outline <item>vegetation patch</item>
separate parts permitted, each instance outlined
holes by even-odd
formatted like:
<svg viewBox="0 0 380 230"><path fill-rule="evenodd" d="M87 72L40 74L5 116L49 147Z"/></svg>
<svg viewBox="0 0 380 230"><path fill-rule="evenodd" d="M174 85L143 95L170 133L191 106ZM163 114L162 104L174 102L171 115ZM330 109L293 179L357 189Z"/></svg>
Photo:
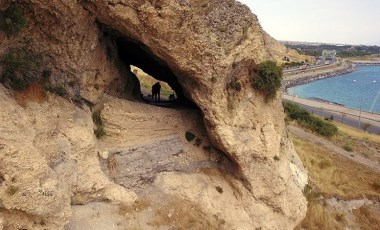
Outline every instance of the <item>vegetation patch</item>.
<svg viewBox="0 0 380 230"><path fill-rule="evenodd" d="M223 193L223 189L219 186L214 187L216 188L216 189L219 193Z"/></svg>
<svg viewBox="0 0 380 230"><path fill-rule="evenodd" d="M299 125L323 136L327 137L331 137L337 134L339 132L338 131L337 127L333 124L325 121L311 114L307 111L301 108L296 104L288 102L283 103L283 104L287 117L288 120L296 120Z"/></svg>
<svg viewBox="0 0 380 230"><path fill-rule="evenodd" d="M378 211L370 206L365 205L353 211L356 220L348 219L352 216L346 216L347 211L330 207L324 200L334 196L339 200L363 199L363 197L367 197L367 199L378 200L379 196L380 183L378 179L379 173L339 155L333 153L321 146L303 139L292 137L295 148L310 176L309 185L305 186L304 194L308 201L308 209L305 219L294 229L347 229L348 223L353 221L358 224L357 229L376 229L379 224L379 218ZM350 135L345 134L346 138L355 136L359 139L377 140L376 135L369 136L368 134L353 128Z"/></svg>
<svg viewBox="0 0 380 230"><path fill-rule="evenodd" d="M346 143L343 147L343 149L349 152L352 152L353 150L353 148L351 144Z"/></svg>
<svg viewBox="0 0 380 230"><path fill-rule="evenodd" d="M319 200L315 199L308 199L308 204L307 213L305 219L295 228L296 230L305 229L344 229L335 219L333 215L325 209L324 208L323 204Z"/></svg>
<svg viewBox="0 0 380 230"><path fill-rule="evenodd" d="M94 123L96 127L94 131L95 136L99 139L103 137L106 133L104 127L104 126L101 115L101 111L99 109L98 111L94 111L92 114L92 118Z"/></svg>
<svg viewBox="0 0 380 230"><path fill-rule="evenodd" d="M374 211L373 211L371 207L366 205L362 205L359 209L355 209L354 208L353 213L358 224L360 225L360 229L378 229L378 228L380 225L380 215Z"/></svg>
<svg viewBox="0 0 380 230"><path fill-rule="evenodd" d="M330 151L316 144L297 138L293 138L293 142L296 150L308 172L314 184L318 189L319 192L326 197L335 196L345 199L351 199L362 198L363 196L372 197L378 197L379 193L379 190L375 189L373 185L374 180L378 182L379 174L350 160L337 155L333 155Z"/></svg>
<svg viewBox="0 0 380 230"><path fill-rule="evenodd" d="M3 70L1 76L1 82L7 85L15 90L24 90L29 87L29 85L40 80L40 75L39 71L42 63L42 57L40 54L36 53L30 49L26 45L22 47L8 49L6 53L0 58L0 64Z"/></svg>
<svg viewBox="0 0 380 230"><path fill-rule="evenodd" d="M352 152L361 153L365 157L371 160L376 162L380 162L380 156L378 152L380 148L380 135L372 134L358 130L356 128L345 125L340 123L334 122L333 124L337 126L339 131L337 135L329 140L333 142L337 145L340 146L347 151L351 149Z"/></svg>
<svg viewBox="0 0 380 230"><path fill-rule="evenodd" d="M242 87L241 83L238 81L232 81L228 84L228 88L231 89L238 91L241 91Z"/></svg>
<svg viewBox="0 0 380 230"><path fill-rule="evenodd" d="M54 93L62 97L66 95L67 95L67 91L66 88L65 88L61 85L56 85L58 86L46 87L46 90L52 93Z"/></svg>
<svg viewBox="0 0 380 230"><path fill-rule="evenodd" d="M27 21L22 8L18 5L16 4L11 4L6 10L0 13L0 29L5 32L8 36L15 35L16 35L20 32L27 27Z"/></svg>
<svg viewBox="0 0 380 230"><path fill-rule="evenodd" d="M324 159L320 161L318 165L320 169L324 169L330 167L331 167L331 162L327 160Z"/></svg>
<svg viewBox="0 0 380 230"><path fill-rule="evenodd" d="M273 99L276 95L282 84L282 67L278 66L275 62L271 61L265 61L261 63L260 63L257 68L257 72L253 72L252 76L250 76L250 79L252 87L257 90L264 94L266 100L268 100Z"/></svg>
<svg viewBox="0 0 380 230"><path fill-rule="evenodd" d="M101 127L97 127L94 131L95 136L99 139L103 137L106 133L103 126L99 126Z"/></svg>

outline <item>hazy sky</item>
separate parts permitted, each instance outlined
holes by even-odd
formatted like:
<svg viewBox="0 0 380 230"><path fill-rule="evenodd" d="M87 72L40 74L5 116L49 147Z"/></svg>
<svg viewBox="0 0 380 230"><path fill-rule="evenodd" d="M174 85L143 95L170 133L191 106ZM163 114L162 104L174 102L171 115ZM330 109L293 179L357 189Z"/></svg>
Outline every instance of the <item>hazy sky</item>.
<svg viewBox="0 0 380 230"><path fill-rule="evenodd" d="M350 44L380 45L380 0L238 0L249 6L252 12L257 15L262 26L270 35L279 40L302 41Z"/></svg>

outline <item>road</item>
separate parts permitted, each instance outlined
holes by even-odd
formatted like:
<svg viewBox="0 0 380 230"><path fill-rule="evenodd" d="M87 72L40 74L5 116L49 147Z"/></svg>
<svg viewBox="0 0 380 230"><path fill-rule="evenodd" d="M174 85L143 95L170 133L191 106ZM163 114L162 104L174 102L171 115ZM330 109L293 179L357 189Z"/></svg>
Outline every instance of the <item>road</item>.
<svg viewBox="0 0 380 230"><path fill-rule="evenodd" d="M364 124L370 124L369 128L367 128L367 131L373 133L380 134L380 115L372 113L362 111L361 115L360 112L361 111L326 102L311 100L295 97L289 95L283 94L283 100L290 101L299 104L300 106L308 111L320 116L328 118L332 116L335 121L343 123L356 128L358 127L359 117L360 114L360 128L361 130Z"/></svg>

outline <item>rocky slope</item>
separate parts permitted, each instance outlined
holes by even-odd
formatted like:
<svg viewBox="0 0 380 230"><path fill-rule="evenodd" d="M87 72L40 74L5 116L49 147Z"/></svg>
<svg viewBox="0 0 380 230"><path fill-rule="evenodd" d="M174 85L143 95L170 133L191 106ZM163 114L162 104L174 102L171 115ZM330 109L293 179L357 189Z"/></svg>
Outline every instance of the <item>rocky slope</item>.
<svg viewBox="0 0 380 230"><path fill-rule="evenodd" d="M0 54L5 54L10 48L24 46L42 57L43 65L29 77L30 81L46 81L50 88L63 88L66 100L50 94L39 103L27 103L20 107L12 90L0 87L0 225L6 228L51 229L76 228L81 211L74 205L87 204L89 208L105 207L104 210L113 210L117 207L130 207L136 200L141 204L146 198L151 202L142 208L124 208L120 215L123 220L114 229L126 227L154 228L158 226L239 229L288 229L294 227L306 214L306 201L301 192L307 181L307 175L289 139L285 125L280 95L270 102L251 87L250 80L258 62L268 59L280 59L291 52L268 36L261 28L256 17L244 6L232 0L156 0L152 1L128 0L45 1L39 0L25 0L19 3L28 20L28 27L19 34L10 36L0 31ZM130 64L138 66L157 78L168 82L178 94L191 100L199 107L201 114L181 110L159 109L131 101L138 100L138 82L129 69ZM100 141L94 137L91 110L101 110L105 124L106 136ZM189 144L184 136L190 129L199 138ZM90 203L95 202L113 201L111 207ZM175 216L187 216L187 222L179 224ZM229 87L231 82L240 83L241 91ZM6 9L11 1L1 1L0 8ZM168 213L159 214L159 203ZM203 215L193 217L191 210L195 210ZM293 52L293 58L305 59Z"/></svg>

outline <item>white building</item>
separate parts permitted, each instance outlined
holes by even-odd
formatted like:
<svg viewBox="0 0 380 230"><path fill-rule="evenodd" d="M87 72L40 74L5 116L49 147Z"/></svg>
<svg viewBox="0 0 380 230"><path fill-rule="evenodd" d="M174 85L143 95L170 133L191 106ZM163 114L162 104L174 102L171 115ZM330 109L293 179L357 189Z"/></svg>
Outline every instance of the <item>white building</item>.
<svg viewBox="0 0 380 230"><path fill-rule="evenodd" d="M322 55L322 57L326 60L331 60L335 58L336 56L336 51L334 50L323 50Z"/></svg>

